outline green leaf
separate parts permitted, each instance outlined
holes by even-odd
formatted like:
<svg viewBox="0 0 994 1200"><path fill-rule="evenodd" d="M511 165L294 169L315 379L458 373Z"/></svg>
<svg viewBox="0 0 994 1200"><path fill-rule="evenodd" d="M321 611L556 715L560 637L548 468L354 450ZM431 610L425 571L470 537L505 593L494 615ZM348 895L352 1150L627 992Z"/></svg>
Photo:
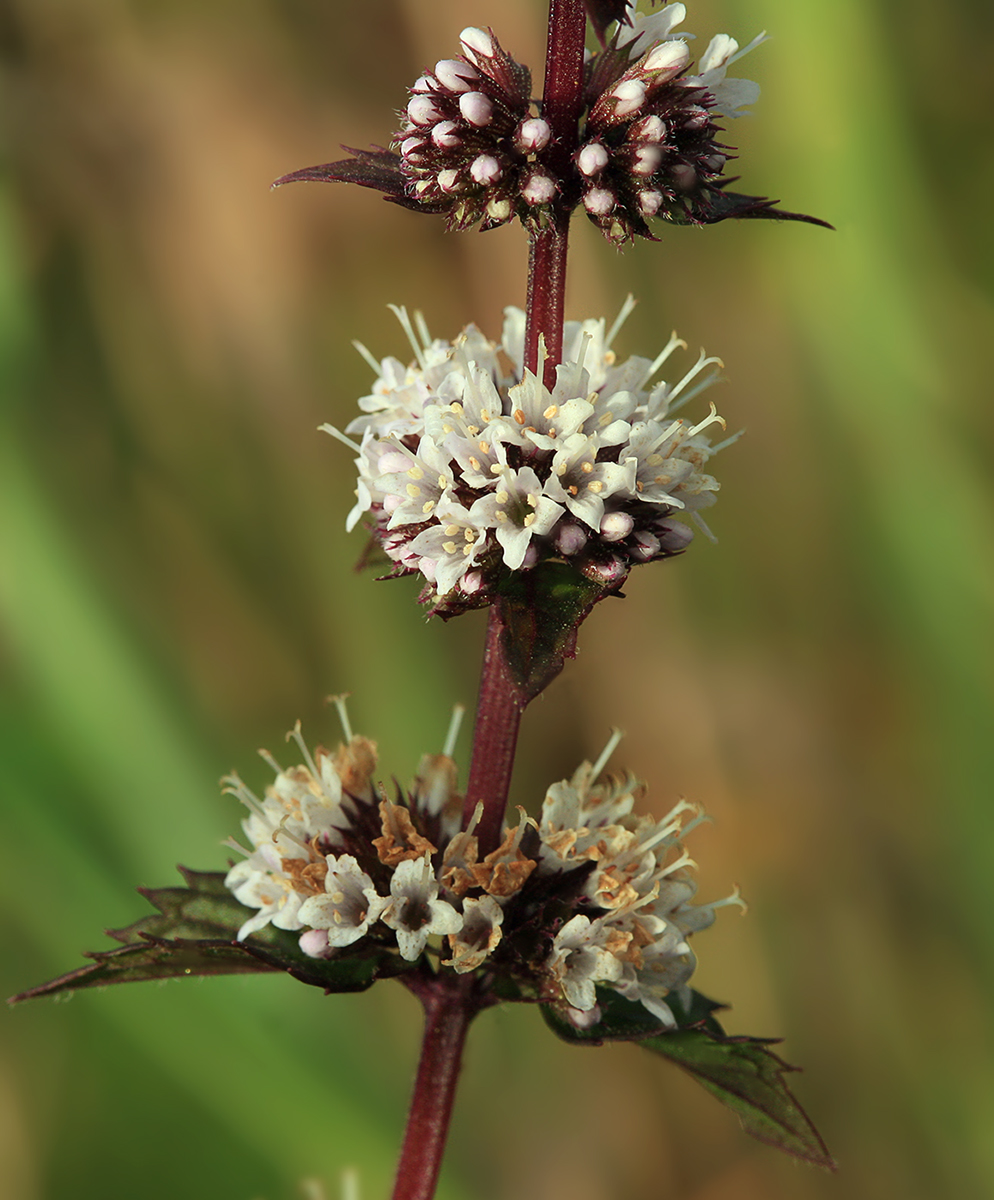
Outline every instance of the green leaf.
<svg viewBox="0 0 994 1200"><path fill-rule="evenodd" d="M738 1115L746 1132L761 1141L814 1164L833 1170L837 1166L820 1135L786 1083L783 1076L799 1069L786 1063L767 1047L781 1040L717 1035L705 1029L679 1029L641 1041L643 1046L670 1059L690 1074L718 1099Z"/></svg>
<svg viewBox="0 0 994 1200"><path fill-rule="evenodd" d="M747 1134L794 1156L832 1170L836 1165L821 1137L785 1082L784 1075L799 1069L788 1065L768 1048L780 1040L727 1036L713 1014L723 1006L692 990L686 1007L674 994L666 998L678 1022L675 1029L664 1026L642 1005L628 1000L609 989L597 989L601 1019L589 1029L577 1028L569 1018L566 1005L542 1005L543 1018L558 1036L574 1044L599 1045L606 1041L631 1040L677 1064L738 1115Z"/></svg>
<svg viewBox="0 0 994 1200"><path fill-rule="evenodd" d="M242 941L237 941L237 931L256 911L238 903L225 886L223 873L197 872L180 867L188 887L138 890L159 910L125 928L107 932L124 945L111 950L89 953L92 963L11 998L12 1002L111 984L203 975L286 972L299 980L330 992L364 991L378 978L391 976L410 968L410 964L378 949L361 948L347 956L316 960L300 952L296 935L269 925Z"/></svg>
<svg viewBox="0 0 994 1200"><path fill-rule="evenodd" d="M562 670L565 659L574 657L578 628L596 602L616 589L592 582L567 563L548 562L529 572L508 572L500 587L499 607L504 626L503 641L505 658L515 686L526 702L540 693Z"/></svg>

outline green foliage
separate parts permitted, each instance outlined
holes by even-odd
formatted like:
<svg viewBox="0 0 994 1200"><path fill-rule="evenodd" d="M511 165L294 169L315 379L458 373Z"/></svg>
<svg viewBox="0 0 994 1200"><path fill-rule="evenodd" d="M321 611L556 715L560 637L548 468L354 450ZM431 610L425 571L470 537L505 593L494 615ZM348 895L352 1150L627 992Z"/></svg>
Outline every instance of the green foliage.
<svg viewBox="0 0 994 1200"><path fill-rule="evenodd" d="M836 1165L821 1137L785 1082L784 1074L797 1070L768 1049L780 1039L727 1036L713 1014L723 1006L692 990L688 1007L682 1006L675 996L667 998L677 1020L677 1028L666 1027L642 1005L628 1000L609 989L597 989L601 1019L592 1028L580 1029L568 1019L564 1006L542 1005L543 1015L550 1028L565 1041L583 1045L600 1045L607 1041L633 1041L677 1064L739 1117L746 1132L761 1141L818 1166L834 1169Z"/></svg>
<svg viewBox="0 0 994 1200"><path fill-rule="evenodd" d="M565 660L575 656L577 630L598 600L611 593L611 589L589 581L569 564L550 562L531 572L508 572L501 590L500 606L506 630L505 637L508 661L516 684L525 700L535 697L562 671Z"/></svg>
<svg viewBox="0 0 994 1200"><path fill-rule="evenodd" d="M107 932L123 945L116 949L89 953L92 963L13 997L11 1003L110 984L225 974L247 974L285 971L302 982L323 988L327 993L364 991L379 977L393 975L410 967L394 954L359 950L341 958L315 959L301 953L295 935L270 925L239 942L236 932L255 912L237 902L225 886L223 873L197 872L181 867L187 888L138 889L159 910L122 929Z"/></svg>

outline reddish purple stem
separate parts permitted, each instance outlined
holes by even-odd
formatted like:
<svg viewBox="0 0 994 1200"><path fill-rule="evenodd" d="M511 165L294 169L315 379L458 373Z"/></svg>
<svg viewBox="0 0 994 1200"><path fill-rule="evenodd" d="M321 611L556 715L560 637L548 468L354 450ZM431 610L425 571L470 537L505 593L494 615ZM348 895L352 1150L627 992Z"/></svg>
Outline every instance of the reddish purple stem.
<svg viewBox="0 0 994 1200"><path fill-rule="evenodd" d="M505 655L504 625L499 602L491 607L478 704L472 757L464 811L464 828L481 801L485 809L476 831L481 857L494 850L500 843L521 716L530 698L516 684ZM579 120L583 104L583 60L587 13L582 0L551 0L543 112L552 134L544 161L557 179L569 180L571 161L577 148ZM538 373L540 340L545 346L544 383L551 388L555 381L555 368L561 360L570 207L568 197L560 197L548 228L533 236L530 249L524 359L526 368Z"/></svg>
<svg viewBox="0 0 994 1200"><path fill-rule="evenodd" d="M436 976L417 973L403 979L424 1004L427 1026L392 1200L432 1200L440 1170L467 1028L484 1003L474 991L473 975L457 976L444 972ZM481 802L484 810L475 831L481 858L500 845L521 716L530 697L515 679L506 654L506 628L499 600L490 610L464 816L464 828ZM543 112L553 135L543 159L555 178L567 181L578 142L578 126L583 104L583 57L587 15L583 0L551 0ZM531 238L525 342L525 367L538 373L540 339L546 349L542 380L550 387L555 381L555 368L561 360L569 217L573 197L560 195L547 228Z"/></svg>
<svg viewBox="0 0 994 1200"><path fill-rule="evenodd" d="M422 1002L425 1012L425 1026L419 1064L393 1194L393 1200L430 1200L434 1194L444 1153L466 1034L470 1023L481 1005L472 995L473 981L471 976L451 977L428 977L417 975L404 981Z"/></svg>

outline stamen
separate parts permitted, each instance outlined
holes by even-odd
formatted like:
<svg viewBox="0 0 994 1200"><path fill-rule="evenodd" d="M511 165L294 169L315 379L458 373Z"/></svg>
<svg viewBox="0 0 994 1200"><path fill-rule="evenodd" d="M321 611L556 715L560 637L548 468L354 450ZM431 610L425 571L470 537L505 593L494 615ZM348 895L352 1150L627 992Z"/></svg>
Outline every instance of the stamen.
<svg viewBox="0 0 994 1200"><path fill-rule="evenodd" d="M351 693L343 693L327 697L327 701L334 704L337 710L342 727L346 742L351 743L354 737L347 711L346 702Z"/></svg>
<svg viewBox="0 0 994 1200"><path fill-rule="evenodd" d="M610 349L614 339L620 331L628 317L636 306L637 302L631 294L629 294L623 304L619 313L607 335L604 344L606 349Z"/></svg>
<svg viewBox="0 0 994 1200"><path fill-rule="evenodd" d="M319 773L312 758L309 750L302 736L300 721L298 719L293 730L287 734L287 742L292 737L296 742L304 758L308 768L315 780L319 779Z"/></svg>
<svg viewBox="0 0 994 1200"><path fill-rule="evenodd" d="M381 368L380 364L366 347L365 345L357 340L353 340L352 345L358 351L365 361L372 369L378 377L381 375Z"/></svg>
<svg viewBox="0 0 994 1200"><path fill-rule="evenodd" d="M613 729L610 737L603 751L596 761L591 772L591 779L596 780L601 774L614 751L624 736L623 732L616 728Z"/></svg>
<svg viewBox="0 0 994 1200"><path fill-rule="evenodd" d="M687 349L687 343L680 339L676 333L672 332L669 341L662 351L652 363L640 381L639 387L644 387L673 352L677 348Z"/></svg>
<svg viewBox="0 0 994 1200"><path fill-rule="evenodd" d="M454 707L442 752L446 757L453 758L455 746L465 710L465 706L458 704Z"/></svg>
<svg viewBox="0 0 994 1200"><path fill-rule="evenodd" d="M417 363L422 370L427 370L427 365L422 348L405 307L389 304L388 308L392 311L400 324L414 352Z"/></svg>
<svg viewBox="0 0 994 1200"><path fill-rule="evenodd" d="M320 431L326 432L344 444L356 453L362 453L362 447L330 424L324 424L318 427Z"/></svg>

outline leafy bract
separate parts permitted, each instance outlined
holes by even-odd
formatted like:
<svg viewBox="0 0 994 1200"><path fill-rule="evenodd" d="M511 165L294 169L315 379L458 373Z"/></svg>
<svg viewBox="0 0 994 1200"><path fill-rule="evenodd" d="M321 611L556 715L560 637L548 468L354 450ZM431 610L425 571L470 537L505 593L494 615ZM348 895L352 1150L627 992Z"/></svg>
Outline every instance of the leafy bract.
<svg viewBox="0 0 994 1200"><path fill-rule="evenodd" d="M350 947L347 956L313 959L300 951L296 935L269 925L239 942L236 933L255 912L238 902L224 884L224 873L197 872L180 867L187 887L138 890L158 910L123 929L107 932L123 945L110 950L86 954L93 962L12 998L11 1002L119 983L207 975L285 972L306 983L323 988L327 992L362 991L378 978L398 973L411 965L377 948Z"/></svg>
<svg viewBox="0 0 994 1200"><path fill-rule="evenodd" d="M672 995L666 999L677 1020L676 1028L665 1026L642 1005L628 1000L609 989L597 989L601 1019L590 1028L579 1028L570 1020L565 1006L542 1005L544 1019L558 1036L574 1044L599 1045L606 1041L631 1040L677 1064L738 1116L747 1134L801 1159L832 1170L836 1165L822 1138L785 1082L785 1075L796 1070L768 1048L780 1040L726 1035L714 1015L722 1006L693 991L686 1007Z"/></svg>

